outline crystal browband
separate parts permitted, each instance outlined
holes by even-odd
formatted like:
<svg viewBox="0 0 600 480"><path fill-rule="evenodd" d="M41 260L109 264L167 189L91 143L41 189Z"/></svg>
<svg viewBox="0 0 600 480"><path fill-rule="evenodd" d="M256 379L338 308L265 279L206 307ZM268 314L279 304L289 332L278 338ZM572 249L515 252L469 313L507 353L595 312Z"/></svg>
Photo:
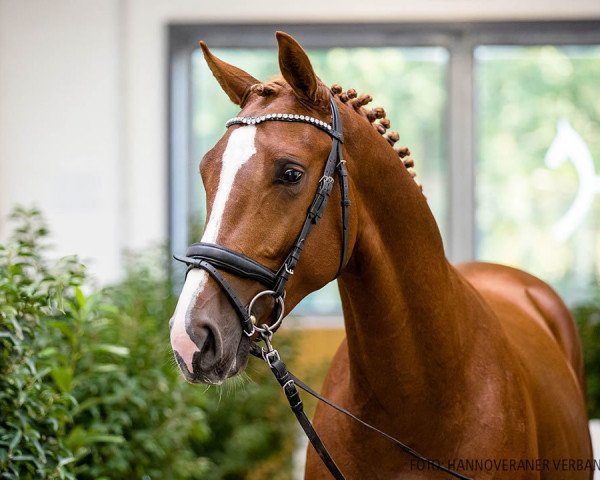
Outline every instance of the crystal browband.
<svg viewBox="0 0 600 480"><path fill-rule="evenodd" d="M305 115L274 113L273 114L269 114L252 117L235 117L228 120L225 125L227 127L238 124L249 125L253 125L268 121L283 121L305 123L311 124L331 135L333 134L332 126L325 122L316 118Z"/></svg>

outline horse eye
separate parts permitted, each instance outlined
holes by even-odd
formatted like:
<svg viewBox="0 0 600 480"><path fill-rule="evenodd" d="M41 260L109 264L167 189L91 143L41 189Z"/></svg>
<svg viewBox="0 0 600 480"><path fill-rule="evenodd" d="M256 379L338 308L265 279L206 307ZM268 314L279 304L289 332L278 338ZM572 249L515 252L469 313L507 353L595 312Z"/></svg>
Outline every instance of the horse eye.
<svg viewBox="0 0 600 480"><path fill-rule="evenodd" d="M299 182L303 175L303 172L299 170L290 168L286 170L285 171L283 175L283 180L286 184L287 183L293 184Z"/></svg>

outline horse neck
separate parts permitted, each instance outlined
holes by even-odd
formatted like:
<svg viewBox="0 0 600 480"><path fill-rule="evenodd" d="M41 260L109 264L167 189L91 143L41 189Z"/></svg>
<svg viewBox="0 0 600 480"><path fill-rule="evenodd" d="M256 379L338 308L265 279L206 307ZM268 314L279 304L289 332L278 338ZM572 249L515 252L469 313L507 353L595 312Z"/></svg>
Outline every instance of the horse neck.
<svg viewBox="0 0 600 480"><path fill-rule="evenodd" d="M461 388L456 373L461 371L461 355L469 338L469 318L473 317L472 306L469 301L469 288L445 258L441 236L425 198L394 151L378 135L362 134L358 130L345 135L349 140L346 145L353 200L358 208L358 232L352 256L339 282L346 327L352 385L370 396L374 394L380 404L399 401L419 404L429 396L449 395L449 389Z"/></svg>

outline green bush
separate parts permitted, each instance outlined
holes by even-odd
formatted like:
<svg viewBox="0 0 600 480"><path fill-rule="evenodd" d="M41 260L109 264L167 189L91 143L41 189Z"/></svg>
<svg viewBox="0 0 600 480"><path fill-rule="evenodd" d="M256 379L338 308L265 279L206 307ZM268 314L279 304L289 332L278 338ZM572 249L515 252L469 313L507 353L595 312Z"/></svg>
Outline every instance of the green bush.
<svg viewBox="0 0 600 480"><path fill-rule="evenodd" d="M16 210L13 217L20 222L8 246L0 246L0 413L0 470L5 478L73 478L73 456L63 440L77 402L69 393L58 388L51 378L55 378L60 383L61 374L54 342L52 319L60 315L64 304L64 292L79 284L82 277L82 270L74 258L65 259L50 268L42 259L43 245L41 241L47 232L37 213Z"/></svg>
<svg viewBox="0 0 600 480"><path fill-rule="evenodd" d="M295 433L294 421L266 366L253 363L254 379L209 389L185 383L175 367L168 339L168 322L176 301L168 276L165 252L158 252L149 259L131 258L124 281L112 287L90 292L84 286L84 268L74 257L48 262L43 245L46 230L38 212L18 209L13 216L18 224L12 239L6 247L0 247L0 412L0 469L6 478L62 478L101 479L105 478L244 479L274 477L291 478L291 455ZM294 353L288 340L283 346L288 359Z"/></svg>
<svg viewBox="0 0 600 480"><path fill-rule="evenodd" d="M577 323L582 341L586 379L587 400L588 412L590 418L600 418L600 284L597 290L599 294L588 301L577 306L572 310Z"/></svg>

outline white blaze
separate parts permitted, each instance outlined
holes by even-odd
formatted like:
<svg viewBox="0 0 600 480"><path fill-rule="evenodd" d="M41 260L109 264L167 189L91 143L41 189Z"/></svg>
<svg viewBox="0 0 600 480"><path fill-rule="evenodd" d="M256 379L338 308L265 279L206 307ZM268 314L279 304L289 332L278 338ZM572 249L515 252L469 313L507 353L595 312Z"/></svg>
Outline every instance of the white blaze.
<svg viewBox="0 0 600 480"><path fill-rule="evenodd" d="M193 354L199 350L186 331L186 319L189 308L193 303L193 299L203 290L207 280L207 275L204 270L192 269L188 274L177 304L173 317L173 322L170 334L170 338L173 349L179 354L185 363L191 374L193 370L192 364Z"/></svg>
<svg viewBox="0 0 600 480"><path fill-rule="evenodd" d="M222 158L222 164L217 192L213 202L210 218L206 227L201 242L216 243L224 212L237 174L241 167L256 153L255 144L256 126L244 126L233 131L229 139ZM197 296L201 294L208 280L208 274L205 270L193 269L188 274L174 313L170 337L173 349L179 354L185 363L190 373L193 371L192 362L193 354L199 350L187 332L186 327L191 310Z"/></svg>
<svg viewBox="0 0 600 480"><path fill-rule="evenodd" d="M235 130L230 137L222 159L222 164L218 188L212 207L211 215L202 238L202 242L215 243L217 240L218 233L221 225L223 213L238 171L256 152L254 140L256 132L256 126L245 126Z"/></svg>

